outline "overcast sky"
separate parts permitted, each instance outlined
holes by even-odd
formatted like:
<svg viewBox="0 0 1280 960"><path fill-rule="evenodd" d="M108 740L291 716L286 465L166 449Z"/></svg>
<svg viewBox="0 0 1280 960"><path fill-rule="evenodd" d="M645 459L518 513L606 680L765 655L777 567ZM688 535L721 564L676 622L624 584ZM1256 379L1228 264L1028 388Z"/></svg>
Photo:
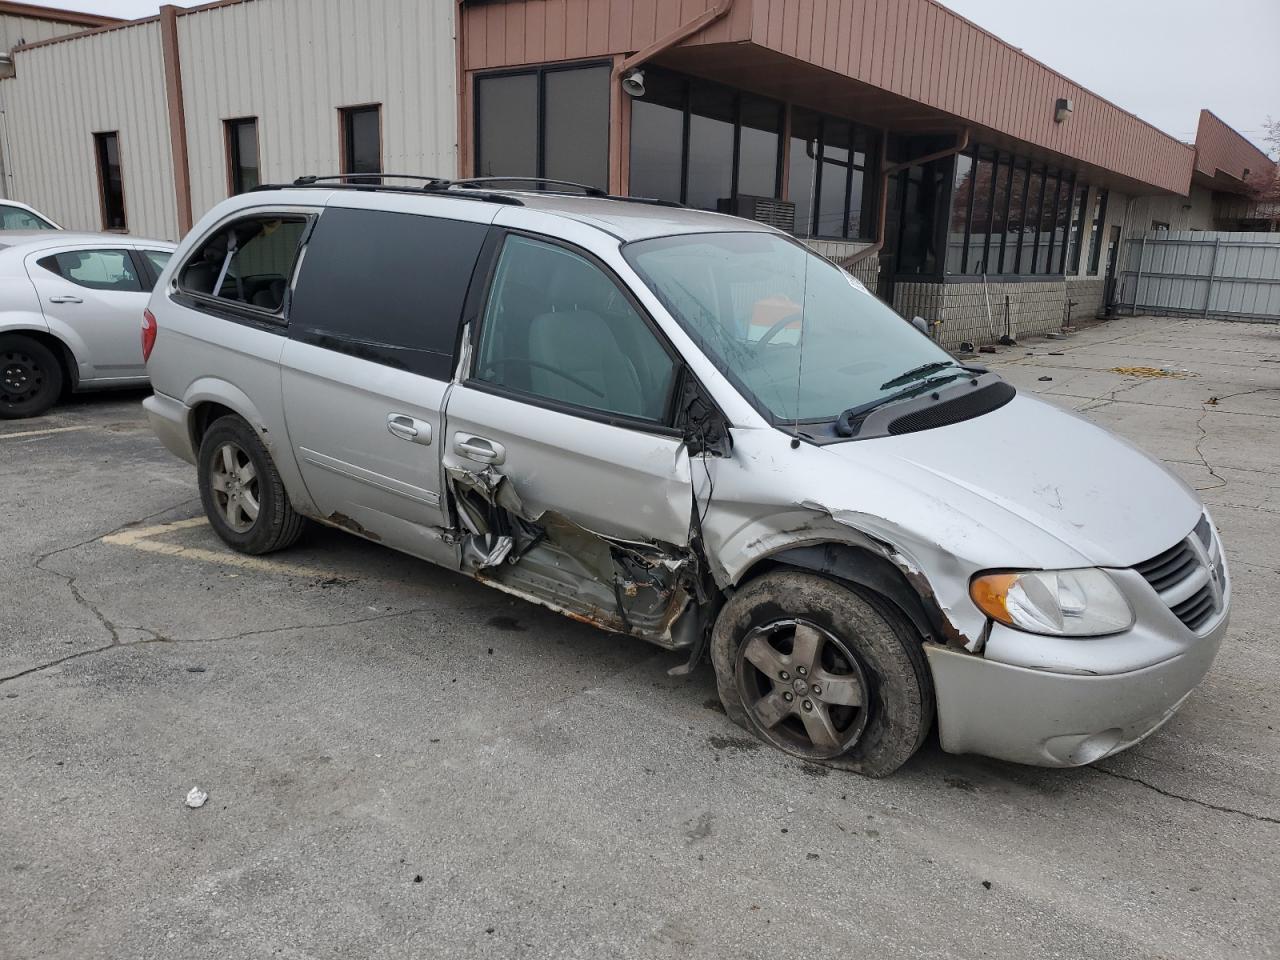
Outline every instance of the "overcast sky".
<svg viewBox="0 0 1280 960"><path fill-rule="evenodd" d="M1280 0L1034 0L942 0L948 6L1079 83L1181 139L1193 140L1199 109L1206 106L1256 143L1261 139L1262 125L1268 114L1280 120ZM154 14L160 5L155 0L42 0L46 5L129 17ZM193 6L196 0L179 1L178 5Z"/></svg>

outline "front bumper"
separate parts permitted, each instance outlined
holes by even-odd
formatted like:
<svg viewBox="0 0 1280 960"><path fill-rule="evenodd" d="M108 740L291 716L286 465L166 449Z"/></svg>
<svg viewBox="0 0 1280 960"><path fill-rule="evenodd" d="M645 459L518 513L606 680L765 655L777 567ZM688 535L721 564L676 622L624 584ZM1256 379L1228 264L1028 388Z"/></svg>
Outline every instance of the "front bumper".
<svg viewBox="0 0 1280 960"><path fill-rule="evenodd" d="M1228 625L1225 610L1211 630L1172 657L1132 670L1101 675L1076 672L1065 673L1004 663L930 643L925 648L934 681L941 746L950 753L974 753L1025 764L1060 767L1085 765L1132 746L1156 730L1171 717L1208 672ZM1077 643L1106 644L1115 638L1100 638Z"/></svg>
<svg viewBox="0 0 1280 960"><path fill-rule="evenodd" d="M196 454L192 444L190 428L190 409L181 401L157 392L144 399L143 406L152 430L168 450L176 456L194 465L196 461Z"/></svg>

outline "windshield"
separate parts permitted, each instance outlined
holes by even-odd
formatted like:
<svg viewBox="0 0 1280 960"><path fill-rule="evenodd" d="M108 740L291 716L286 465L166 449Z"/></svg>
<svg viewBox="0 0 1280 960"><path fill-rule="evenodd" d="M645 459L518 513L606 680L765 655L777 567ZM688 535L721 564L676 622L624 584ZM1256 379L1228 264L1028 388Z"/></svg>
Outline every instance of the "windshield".
<svg viewBox="0 0 1280 960"><path fill-rule="evenodd" d="M844 411L910 390L914 382L934 381L963 372L947 353L881 302L849 274L797 242L775 234L746 232L687 235L632 242L623 248L624 255L657 297L736 386L780 421L818 421L835 419Z"/></svg>

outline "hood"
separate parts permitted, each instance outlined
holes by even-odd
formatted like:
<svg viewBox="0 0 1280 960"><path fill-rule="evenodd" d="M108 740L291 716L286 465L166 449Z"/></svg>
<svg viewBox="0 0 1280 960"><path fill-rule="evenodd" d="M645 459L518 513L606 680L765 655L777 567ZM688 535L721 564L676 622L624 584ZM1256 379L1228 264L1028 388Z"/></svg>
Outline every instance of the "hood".
<svg viewBox="0 0 1280 960"><path fill-rule="evenodd" d="M898 492L894 499L915 515L914 531L960 556L997 566L1058 567L1088 565L1126 567L1150 559L1190 533L1204 509L1193 490L1156 460L1090 421L1033 397L1020 394L998 410L960 423L898 436L827 445L821 449L853 468L842 472L890 482ZM855 514L886 516L881 504L858 496L856 486L839 499ZM944 529L927 529L945 517Z"/></svg>

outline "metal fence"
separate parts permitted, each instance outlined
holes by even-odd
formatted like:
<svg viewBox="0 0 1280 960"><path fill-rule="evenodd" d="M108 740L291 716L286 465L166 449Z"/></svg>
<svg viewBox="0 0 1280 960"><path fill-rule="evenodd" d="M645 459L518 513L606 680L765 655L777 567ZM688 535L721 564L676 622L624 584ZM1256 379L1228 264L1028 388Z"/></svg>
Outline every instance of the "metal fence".
<svg viewBox="0 0 1280 960"><path fill-rule="evenodd" d="M1232 232L1159 231L1128 239L1115 305L1123 311L1280 322L1280 234Z"/></svg>

